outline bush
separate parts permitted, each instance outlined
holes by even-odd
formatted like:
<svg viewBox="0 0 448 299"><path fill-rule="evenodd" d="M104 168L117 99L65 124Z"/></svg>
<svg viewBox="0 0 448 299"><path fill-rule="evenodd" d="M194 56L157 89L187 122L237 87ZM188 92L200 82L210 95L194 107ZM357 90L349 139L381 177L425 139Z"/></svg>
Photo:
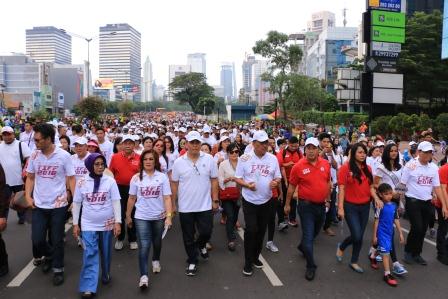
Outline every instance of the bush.
<svg viewBox="0 0 448 299"><path fill-rule="evenodd" d="M359 113L341 112L332 112L310 111L304 111L295 114L295 120L301 120L305 124L310 123L323 124L327 126L332 126L346 124L353 122L355 127L360 125L363 121L368 122L368 115Z"/></svg>
<svg viewBox="0 0 448 299"><path fill-rule="evenodd" d="M435 128L436 130L442 138L447 139L448 139L448 113L441 113L443 114L439 114L435 120Z"/></svg>

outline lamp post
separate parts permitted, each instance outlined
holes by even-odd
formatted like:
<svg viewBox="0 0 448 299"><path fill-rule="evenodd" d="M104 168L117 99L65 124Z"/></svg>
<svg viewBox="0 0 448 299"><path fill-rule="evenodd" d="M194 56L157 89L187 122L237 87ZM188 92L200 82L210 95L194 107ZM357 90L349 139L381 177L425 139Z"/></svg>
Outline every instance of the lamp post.
<svg viewBox="0 0 448 299"><path fill-rule="evenodd" d="M90 43L91 41L100 37L100 35L95 36L90 38L84 37L84 36L69 32L64 29L59 29L60 31L73 37L76 37L85 40L87 43L87 85L88 83L87 90L87 97L89 97L90 93L90 85L91 87L90 80ZM113 35L115 35L118 33L115 31L105 34L105 36Z"/></svg>

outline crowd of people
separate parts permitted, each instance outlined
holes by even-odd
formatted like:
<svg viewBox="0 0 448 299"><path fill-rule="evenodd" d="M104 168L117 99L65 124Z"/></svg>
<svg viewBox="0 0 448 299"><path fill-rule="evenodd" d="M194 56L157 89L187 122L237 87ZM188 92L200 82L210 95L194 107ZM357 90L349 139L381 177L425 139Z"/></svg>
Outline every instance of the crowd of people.
<svg viewBox="0 0 448 299"><path fill-rule="evenodd" d="M302 126L271 125L257 120L243 124L222 122L213 124L198 119L192 113L180 113L172 117L157 113L137 113L128 118L105 115L102 121L70 120L35 123L28 121L21 123L20 134L11 122L1 128L0 161L0 232L5 230L9 208L17 210L19 225L30 217L33 263L45 272L53 271L53 285L64 284L64 228L67 220L73 223L73 234L83 251L79 290L83 299L96 295L99 279L104 285L111 281L111 258L114 250L138 250L139 288L146 289L149 285L149 255L152 248L151 273L161 273L162 238L173 224L173 218L178 214L187 261L185 275L197 275L199 257L208 259L210 250L218 245L211 242L214 215L220 214L220 223L225 225L227 244L223 245L231 252L236 251L237 229L244 229L244 261L241 273L251 277L255 268L264 268L259 256L264 247L273 252L281 250L275 243L274 236L300 224L301 238L297 248L306 260L305 278L310 281L315 278L317 266L314 255L314 241L321 231L331 238L337 236L332 228L345 220L350 232L336 245L335 259L342 263L350 245L352 249L348 264L354 272L363 273L364 269L359 261L363 244L369 242L369 265L376 270L382 262L384 271L383 279L389 286L398 286L396 277L407 274L405 266L400 263L394 236L406 244L403 259L406 264L428 264L422 255L422 247L428 228L432 230L437 219L437 260L448 266L448 213L448 166L446 157L438 163L434 156L434 140L429 129L401 151L399 143L379 136L366 136L367 127L364 122L358 130L338 128L334 134L321 130L308 130ZM8 258L5 242L0 236L0 277L8 272ZM409 220L410 230L406 241L399 222L403 217ZM374 216L373 235L366 238L365 233L371 211Z"/></svg>

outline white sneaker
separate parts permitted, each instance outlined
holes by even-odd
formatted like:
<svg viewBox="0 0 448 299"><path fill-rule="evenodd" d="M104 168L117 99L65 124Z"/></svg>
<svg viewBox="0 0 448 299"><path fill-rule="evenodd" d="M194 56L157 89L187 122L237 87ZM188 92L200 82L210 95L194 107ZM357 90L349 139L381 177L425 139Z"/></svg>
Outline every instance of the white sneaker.
<svg viewBox="0 0 448 299"><path fill-rule="evenodd" d="M123 241L117 240L115 243L115 247L114 245L115 250L122 250L124 245L123 246Z"/></svg>
<svg viewBox="0 0 448 299"><path fill-rule="evenodd" d="M139 283L139 288L142 289L146 289L148 286L148 276L146 275L142 275L144 276L141 276Z"/></svg>
<svg viewBox="0 0 448 299"><path fill-rule="evenodd" d="M152 269L153 273L159 273L161 272L161 268L160 261L152 261Z"/></svg>
<svg viewBox="0 0 448 299"><path fill-rule="evenodd" d="M278 247L272 242L274 241L268 241L266 244L266 248L272 252L276 253L277 252L279 251Z"/></svg>
<svg viewBox="0 0 448 299"><path fill-rule="evenodd" d="M138 243L136 242L130 242L130 244L129 245L131 250L135 250L138 249Z"/></svg>
<svg viewBox="0 0 448 299"><path fill-rule="evenodd" d="M286 222L281 222L278 226L278 230L281 231L283 231L288 228L288 223Z"/></svg>

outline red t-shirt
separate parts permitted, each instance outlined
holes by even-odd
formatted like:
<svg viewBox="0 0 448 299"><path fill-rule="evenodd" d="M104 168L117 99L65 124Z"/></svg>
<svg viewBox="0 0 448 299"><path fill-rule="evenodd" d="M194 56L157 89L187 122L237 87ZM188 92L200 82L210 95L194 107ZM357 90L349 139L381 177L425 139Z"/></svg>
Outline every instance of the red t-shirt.
<svg viewBox="0 0 448 299"><path fill-rule="evenodd" d="M306 158L302 159L296 164L292 168L289 180L289 183L298 187L298 197L304 199L317 203L324 203L328 196L330 191L329 188L329 182L331 177L330 170L330 165L328 161L318 157L316 164L312 165Z"/></svg>
<svg viewBox="0 0 448 299"><path fill-rule="evenodd" d="M187 151L185 148L181 150L179 154L179 156L183 156Z"/></svg>
<svg viewBox="0 0 448 299"><path fill-rule="evenodd" d="M358 204L364 204L369 202L371 197L370 190L370 184L368 179L365 175L363 171L361 171L361 185L356 178L353 178L353 174L350 170L349 162L345 162L340 168L338 174L338 185L342 185L345 186L345 201L349 203ZM369 171L371 172L371 168L367 165Z"/></svg>
<svg viewBox="0 0 448 299"><path fill-rule="evenodd" d="M112 156L109 168L114 175L115 181L116 179L117 184L122 185L129 186L132 178L139 170L139 164L140 155L133 153L130 157L126 157L123 152L119 152Z"/></svg>
<svg viewBox="0 0 448 299"><path fill-rule="evenodd" d="M295 152L291 152L285 149L284 149L278 152L277 154L277 158L279 163L280 168L283 167L284 162L285 163L294 162L294 164L298 163L299 161L302 157L301 153ZM286 175L286 179L289 180L290 174L292 169L294 165L285 168ZM283 151L287 151L286 152L284 156Z"/></svg>
<svg viewBox="0 0 448 299"><path fill-rule="evenodd" d="M444 164L439 170L440 185L441 184L446 184L447 186L447 192L448 190L448 164ZM441 205L440 199L436 199L438 200L434 201L434 205L438 208L442 208L442 203Z"/></svg>

